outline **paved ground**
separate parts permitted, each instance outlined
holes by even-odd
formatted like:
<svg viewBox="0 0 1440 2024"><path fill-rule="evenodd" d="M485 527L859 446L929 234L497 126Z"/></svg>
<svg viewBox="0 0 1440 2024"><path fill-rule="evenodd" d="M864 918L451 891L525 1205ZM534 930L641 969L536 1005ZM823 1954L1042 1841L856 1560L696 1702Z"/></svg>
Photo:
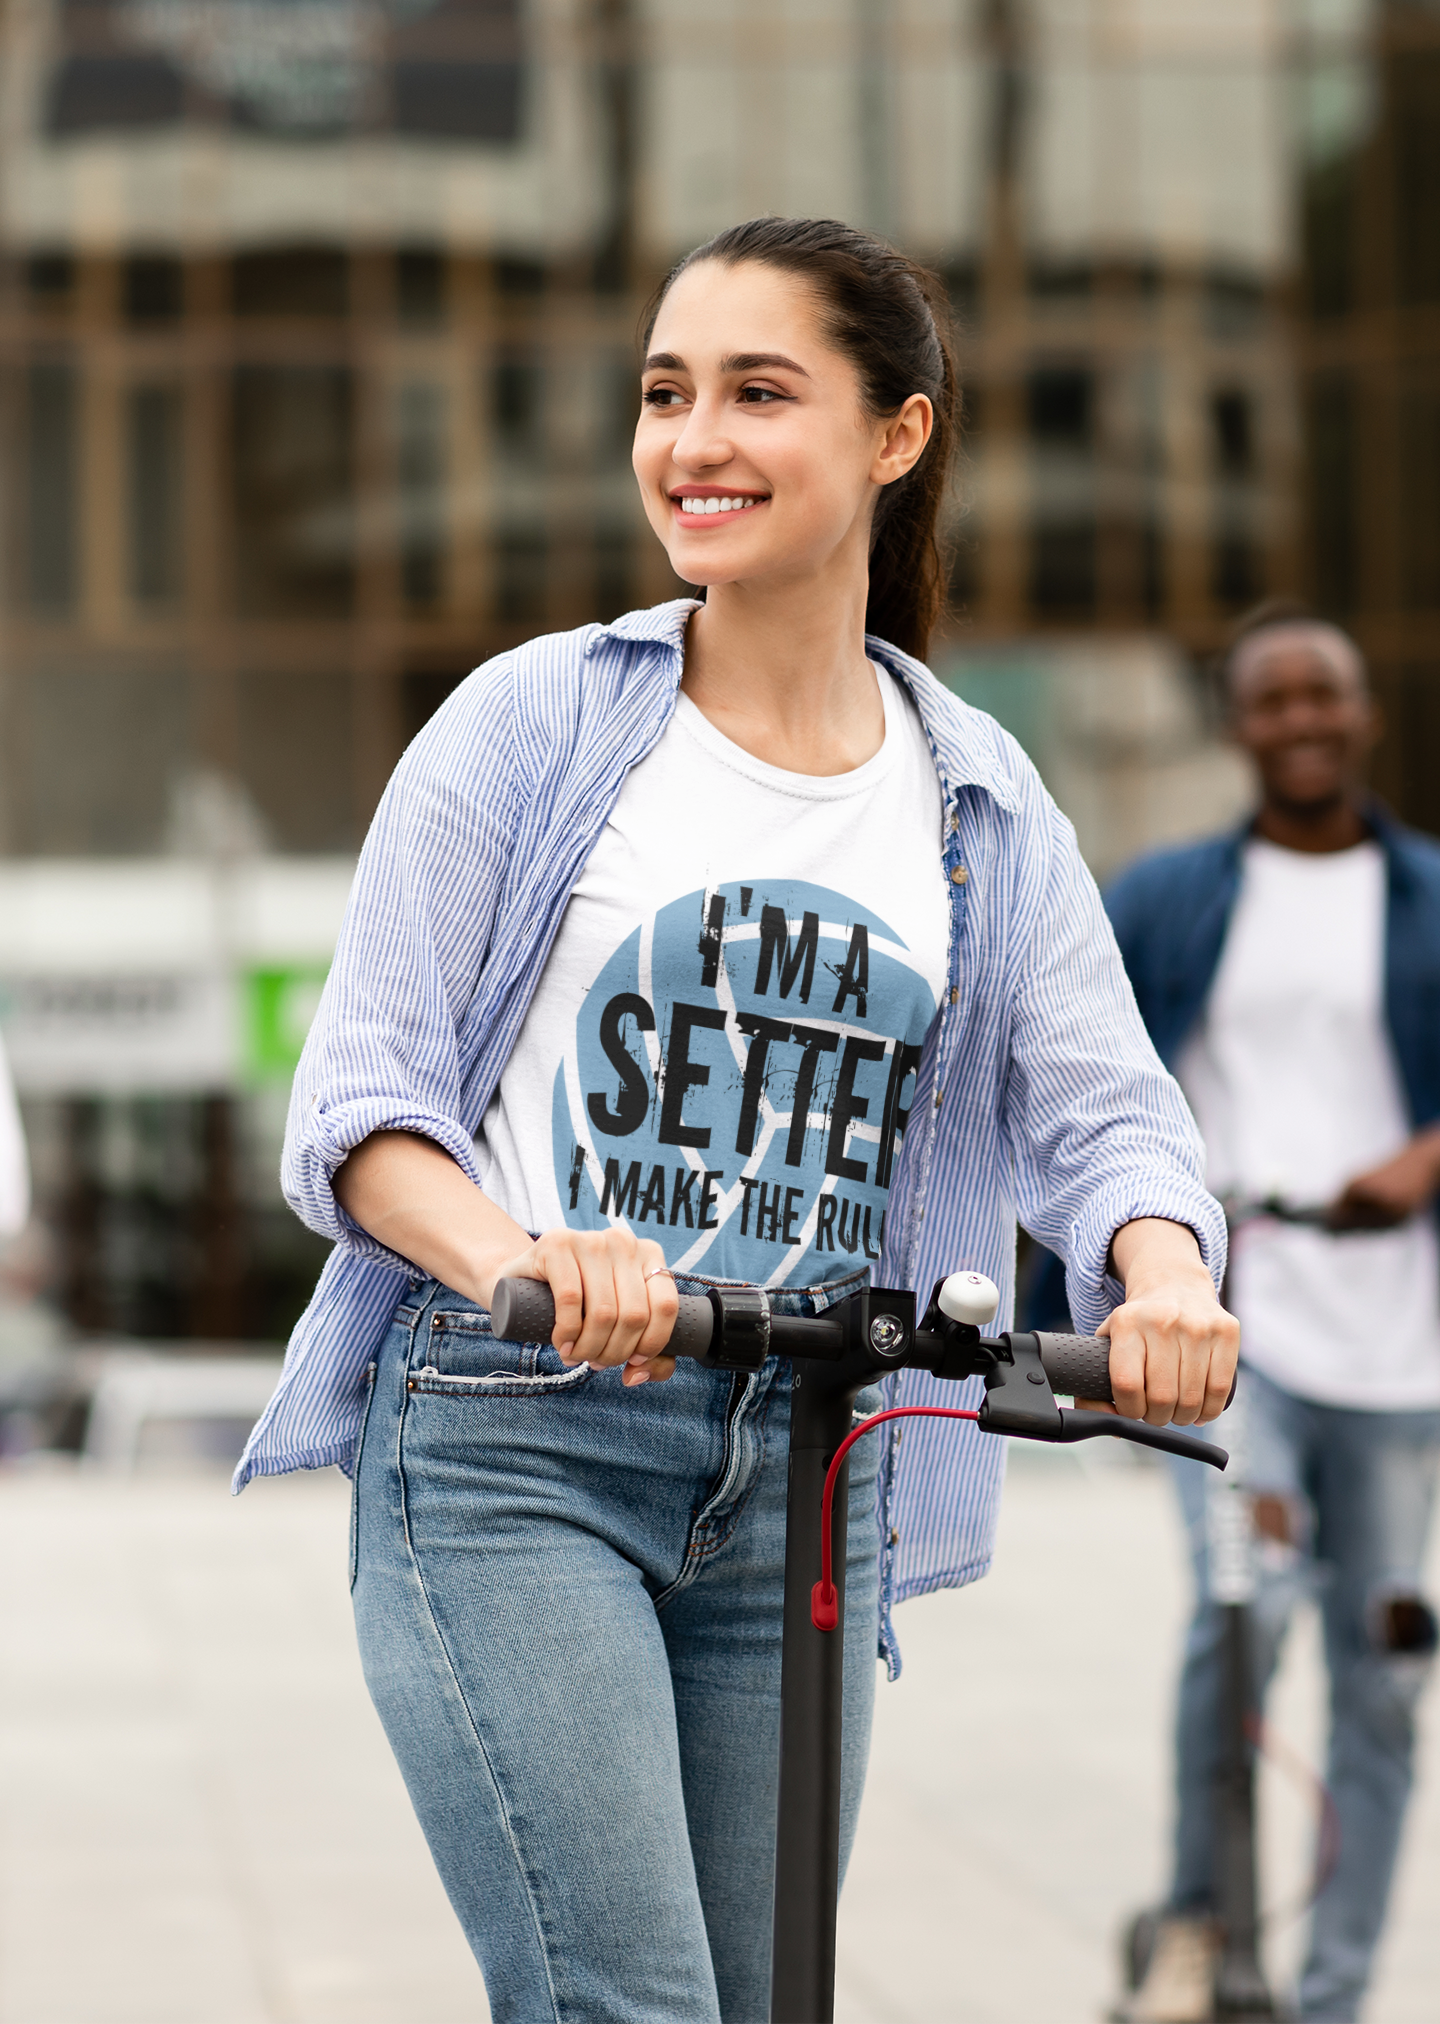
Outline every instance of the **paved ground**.
<svg viewBox="0 0 1440 2024"><path fill-rule="evenodd" d="M482 2024L484 1996L433 1874L358 1676L343 1578L347 1507L338 1477L259 1485L236 1505L216 1475L149 1475L118 1483L68 1468L0 1474L0 2024ZM1162 1860L1167 1690L1184 1593L1166 1482L1144 1468L1087 1469L1061 1455L1029 1457L1011 1479L998 1572L975 1590L907 1605L901 1616L907 1672L882 1693L865 1818L843 1912L841 2024L1094 2024L1110 1988L1112 1935L1122 1912L1154 1890ZM1440 1762L1432 1761L1412 1826L1403 1890L1369 2024L1433 2024L1440 1981ZM1286 1896L1302 1876L1303 1805L1281 1789L1269 1795L1271 1892ZM1285 1678L1277 1725L1308 1750L1319 1720L1311 1646L1302 1638Z"/></svg>

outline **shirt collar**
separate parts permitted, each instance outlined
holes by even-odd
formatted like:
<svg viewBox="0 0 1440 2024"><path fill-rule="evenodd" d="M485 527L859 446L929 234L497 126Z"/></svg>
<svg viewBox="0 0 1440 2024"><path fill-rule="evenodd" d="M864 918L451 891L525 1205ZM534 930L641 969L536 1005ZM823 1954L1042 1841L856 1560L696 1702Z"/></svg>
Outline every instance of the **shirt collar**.
<svg viewBox="0 0 1440 2024"><path fill-rule="evenodd" d="M700 599L680 598L653 607L630 612L608 625L597 628L588 641L586 649L587 658L604 639L616 639L636 643L665 645L677 651L681 649L689 617L700 605Z"/></svg>
<svg viewBox="0 0 1440 2024"><path fill-rule="evenodd" d="M998 761L994 722L946 689L927 666L880 638L866 635L867 652L901 682L916 704L948 794L970 785L986 791L1007 813L1019 813L1020 802L1014 783ZM700 605L700 599L681 598L629 613L594 632L586 645L587 658L605 639L666 646L679 655L690 616Z"/></svg>

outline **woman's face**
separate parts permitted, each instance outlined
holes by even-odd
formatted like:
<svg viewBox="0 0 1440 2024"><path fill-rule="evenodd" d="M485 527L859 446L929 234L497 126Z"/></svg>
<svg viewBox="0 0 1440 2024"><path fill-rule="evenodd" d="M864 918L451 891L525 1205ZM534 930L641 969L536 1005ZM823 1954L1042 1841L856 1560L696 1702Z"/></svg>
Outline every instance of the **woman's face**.
<svg viewBox="0 0 1440 2024"><path fill-rule="evenodd" d="M868 559L869 527L879 487L905 474L922 452L931 426L930 404L922 394L910 397L896 417L875 422L865 416L855 367L825 338L817 295L802 279L754 261L730 266L709 260L687 269L667 294L659 312L642 376L643 403L632 456L648 517L681 580L699 585L812 577L851 551L861 565Z"/></svg>

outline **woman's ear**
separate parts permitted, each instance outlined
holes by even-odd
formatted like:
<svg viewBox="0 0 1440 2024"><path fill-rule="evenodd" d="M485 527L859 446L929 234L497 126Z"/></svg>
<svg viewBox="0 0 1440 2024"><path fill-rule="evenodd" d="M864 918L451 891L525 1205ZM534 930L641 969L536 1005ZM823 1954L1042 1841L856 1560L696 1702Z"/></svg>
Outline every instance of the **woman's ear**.
<svg viewBox="0 0 1440 2024"><path fill-rule="evenodd" d="M888 419L870 473L873 482L883 485L892 483L907 474L921 457L935 425L933 406L928 397L918 393L909 397L894 416Z"/></svg>

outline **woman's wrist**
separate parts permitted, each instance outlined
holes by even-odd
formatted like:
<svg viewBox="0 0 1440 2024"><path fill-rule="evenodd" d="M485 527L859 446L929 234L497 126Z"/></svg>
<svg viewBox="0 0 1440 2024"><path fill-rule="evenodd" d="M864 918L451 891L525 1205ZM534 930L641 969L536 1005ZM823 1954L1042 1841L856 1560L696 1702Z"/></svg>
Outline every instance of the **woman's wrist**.
<svg viewBox="0 0 1440 2024"><path fill-rule="evenodd" d="M1117 1229L1111 1243L1111 1266L1125 1288L1127 1301L1161 1289L1203 1284L1213 1298L1214 1285L1193 1230L1187 1225L1160 1218L1140 1218Z"/></svg>

